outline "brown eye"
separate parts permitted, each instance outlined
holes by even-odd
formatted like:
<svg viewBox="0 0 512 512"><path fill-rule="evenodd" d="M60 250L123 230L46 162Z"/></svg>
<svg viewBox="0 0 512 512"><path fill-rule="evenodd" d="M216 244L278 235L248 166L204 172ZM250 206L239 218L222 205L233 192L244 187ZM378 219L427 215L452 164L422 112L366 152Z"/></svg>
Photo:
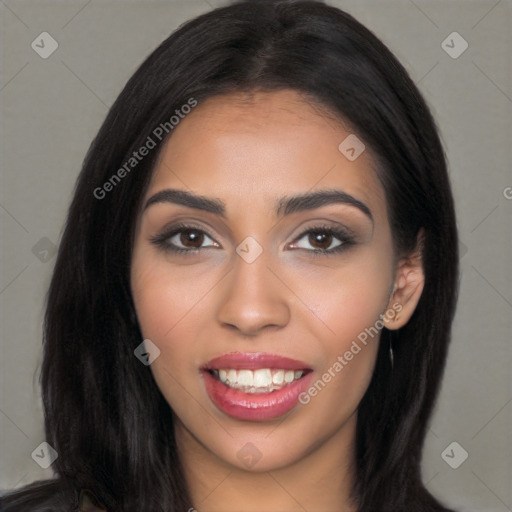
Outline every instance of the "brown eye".
<svg viewBox="0 0 512 512"><path fill-rule="evenodd" d="M331 233L323 232L315 231L317 232L310 232L308 239L309 243L316 249L325 249L329 248L333 241L333 237Z"/></svg>
<svg viewBox="0 0 512 512"><path fill-rule="evenodd" d="M165 251L169 251L177 253L196 253L203 249L216 248L221 246L214 240L203 230L192 226L182 225L178 225L170 228L155 236L150 238L151 242Z"/></svg>
<svg viewBox="0 0 512 512"><path fill-rule="evenodd" d="M335 228L328 226L316 226L305 231L296 239L291 248L305 250L313 256L329 255L333 255L344 251L355 244L353 236L343 229Z"/></svg>
<svg viewBox="0 0 512 512"><path fill-rule="evenodd" d="M204 241L205 235L201 232L197 230L190 229L184 230L180 232L179 242L185 247L192 248L200 248Z"/></svg>

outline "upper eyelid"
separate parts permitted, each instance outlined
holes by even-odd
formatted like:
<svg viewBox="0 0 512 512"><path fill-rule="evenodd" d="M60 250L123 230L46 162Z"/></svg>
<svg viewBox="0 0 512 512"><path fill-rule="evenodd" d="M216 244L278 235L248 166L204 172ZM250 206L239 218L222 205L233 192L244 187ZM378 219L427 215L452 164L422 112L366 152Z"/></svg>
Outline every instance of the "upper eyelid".
<svg viewBox="0 0 512 512"><path fill-rule="evenodd" d="M320 228L343 231L348 235L356 237L358 231L344 222L326 219L310 219L301 223L302 225L306 223L312 222L313 225L301 228L299 234L301 234L309 230L309 229ZM216 231L217 230L206 221L206 225L209 227L204 227L204 221L188 220L183 220L177 219L177 220L166 223L162 228L158 229L158 234L162 234L169 233L175 230L180 229L192 228L204 232L213 238L209 231ZM229 232L231 230L228 227L223 225L223 229L221 231ZM223 234L220 236L227 236Z"/></svg>
<svg viewBox="0 0 512 512"><path fill-rule="evenodd" d="M151 236L149 240L162 239L167 239L173 237L182 232L188 230L195 230L199 232L203 233L211 239L218 244L220 244L215 237L210 234L207 229L198 226L193 223L187 222L183 224L179 222L176 224L172 224L161 229L155 236Z"/></svg>

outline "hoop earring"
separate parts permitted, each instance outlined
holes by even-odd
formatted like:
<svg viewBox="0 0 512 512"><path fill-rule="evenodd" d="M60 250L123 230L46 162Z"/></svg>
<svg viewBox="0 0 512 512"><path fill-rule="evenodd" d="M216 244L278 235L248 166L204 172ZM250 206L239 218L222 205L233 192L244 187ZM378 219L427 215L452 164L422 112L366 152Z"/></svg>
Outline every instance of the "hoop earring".
<svg viewBox="0 0 512 512"><path fill-rule="evenodd" d="M392 341L390 337L389 346L389 355L391 367L392 372L393 371L394 361L394 357L392 345Z"/></svg>
<svg viewBox="0 0 512 512"><path fill-rule="evenodd" d="M87 510L90 510L89 505L94 505L94 510L98 510L105 511L107 510L102 504L94 493L90 490L85 488L81 488L80 493L78 499L78 507L77 512L86 512L84 506L87 506ZM75 498L76 500L77 491L75 488Z"/></svg>

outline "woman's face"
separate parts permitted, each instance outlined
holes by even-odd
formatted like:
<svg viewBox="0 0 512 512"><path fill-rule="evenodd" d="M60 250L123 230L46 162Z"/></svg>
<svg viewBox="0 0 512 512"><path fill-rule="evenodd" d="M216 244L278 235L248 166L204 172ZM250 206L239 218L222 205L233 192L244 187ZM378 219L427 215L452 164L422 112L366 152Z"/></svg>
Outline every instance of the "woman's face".
<svg viewBox="0 0 512 512"><path fill-rule="evenodd" d="M324 449L331 441L352 446L357 409L371 379L379 341L382 313L399 311L390 299L395 273L392 242L384 193L372 167L373 161L367 148L357 157L361 143L350 139L338 148L350 134L343 125L322 115L294 91L257 93L249 100L237 95L218 96L203 102L182 120L163 149L146 194L137 225L131 272L132 292L142 333L161 351L150 367L157 384L176 415L177 442L187 444L222 464L258 471L282 468Z"/></svg>

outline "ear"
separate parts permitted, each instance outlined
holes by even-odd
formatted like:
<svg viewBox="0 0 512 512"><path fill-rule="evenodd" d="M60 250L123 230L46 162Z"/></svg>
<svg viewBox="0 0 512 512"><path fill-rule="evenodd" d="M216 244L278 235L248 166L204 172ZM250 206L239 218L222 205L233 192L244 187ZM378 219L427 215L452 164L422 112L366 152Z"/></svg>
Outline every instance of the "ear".
<svg viewBox="0 0 512 512"><path fill-rule="evenodd" d="M407 324L414 312L421 296L424 285L424 274L423 269L422 252L424 235L424 231L422 228L418 234L416 247L412 254L401 260L398 264L395 277L395 281L392 292L389 299L388 306L386 311L395 311L394 316L384 314L383 321L386 328L390 330L395 330L400 328Z"/></svg>

